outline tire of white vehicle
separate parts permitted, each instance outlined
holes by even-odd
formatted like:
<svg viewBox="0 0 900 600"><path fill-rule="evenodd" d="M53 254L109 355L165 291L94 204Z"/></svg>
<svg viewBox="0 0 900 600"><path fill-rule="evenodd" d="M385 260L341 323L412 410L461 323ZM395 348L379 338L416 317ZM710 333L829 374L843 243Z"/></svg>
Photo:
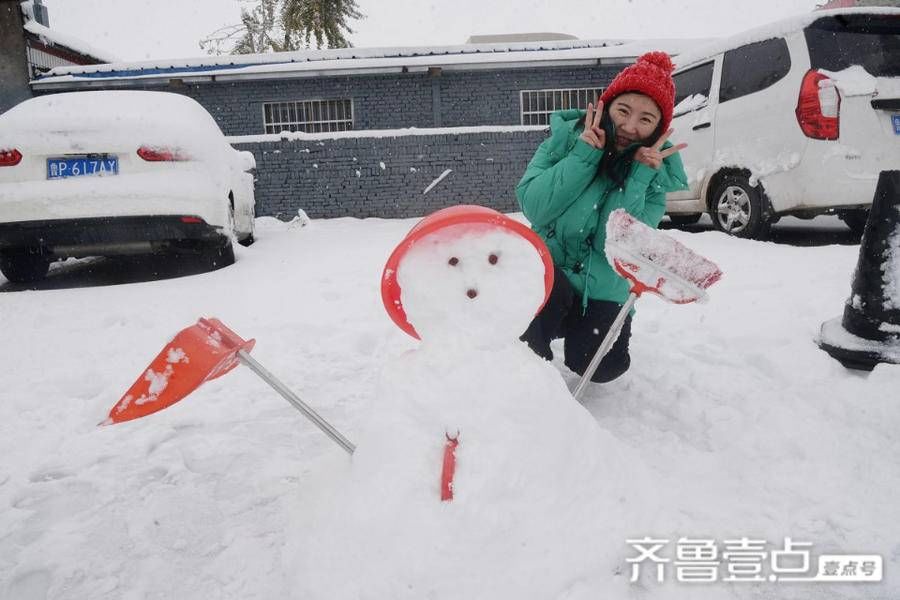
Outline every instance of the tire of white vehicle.
<svg viewBox="0 0 900 600"><path fill-rule="evenodd" d="M741 174L729 174L720 178L709 196L709 210L714 225L718 230L736 237L762 240L768 236L772 222L770 205L760 184L751 185L748 178Z"/></svg>
<svg viewBox="0 0 900 600"><path fill-rule="evenodd" d="M687 225L691 225L697 223L701 219L702 215L701 213L696 213L690 214L670 214L669 217L672 224L678 226Z"/></svg>
<svg viewBox="0 0 900 600"><path fill-rule="evenodd" d="M237 241L243 246L248 247L254 243L255 239L255 207L251 207L250 226L250 231L242 238Z"/></svg>
<svg viewBox="0 0 900 600"><path fill-rule="evenodd" d="M233 264L235 261L234 249L230 238L226 238L207 243L202 246L200 250L201 261L212 270L215 270Z"/></svg>
<svg viewBox="0 0 900 600"><path fill-rule="evenodd" d="M26 250L17 249L0 252L0 271L10 282L19 283L31 283L44 279L48 272L51 261L44 255Z"/></svg>

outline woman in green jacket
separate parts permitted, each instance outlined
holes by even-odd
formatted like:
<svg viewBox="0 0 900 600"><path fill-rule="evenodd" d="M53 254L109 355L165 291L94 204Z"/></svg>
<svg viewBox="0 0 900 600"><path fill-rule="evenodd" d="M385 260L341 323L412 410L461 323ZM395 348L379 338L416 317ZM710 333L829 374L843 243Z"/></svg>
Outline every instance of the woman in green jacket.
<svg viewBox="0 0 900 600"><path fill-rule="evenodd" d="M628 295L628 283L610 268L604 252L606 223L611 212L620 208L655 228L665 213L665 193L687 188L685 172L677 152L686 146L668 143L675 94L671 60L664 52L651 52L640 57L635 64L624 69L601 95L596 106L589 104L587 110L564 110L551 114L551 135L537 150L515 191L522 210L550 250L555 266L555 281L549 300L521 338L540 356L552 360L551 340L564 337L565 365L582 375ZM628 349L631 326L630 314L616 342L591 379L596 382L611 381L626 371L630 364Z"/></svg>

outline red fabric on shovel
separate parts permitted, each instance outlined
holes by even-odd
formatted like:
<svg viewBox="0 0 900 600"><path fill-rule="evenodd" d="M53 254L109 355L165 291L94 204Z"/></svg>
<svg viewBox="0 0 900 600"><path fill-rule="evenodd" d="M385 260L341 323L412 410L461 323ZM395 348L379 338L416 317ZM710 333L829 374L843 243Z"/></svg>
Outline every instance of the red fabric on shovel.
<svg viewBox="0 0 900 600"><path fill-rule="evenodd" d="M238 350L250 351L255 344L255 340L244 340L217 319L203 319L178 333L163 349L111 410L108 417L101 425L108 425L143 417L168 407L185 397L203 383L223 375L239 364Z"/></svg>

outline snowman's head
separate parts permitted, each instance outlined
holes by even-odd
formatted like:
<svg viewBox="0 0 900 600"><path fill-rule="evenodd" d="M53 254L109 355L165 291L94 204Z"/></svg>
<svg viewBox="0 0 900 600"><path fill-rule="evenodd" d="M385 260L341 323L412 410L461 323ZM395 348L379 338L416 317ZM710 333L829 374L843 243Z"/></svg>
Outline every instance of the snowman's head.
<svg viewBox="0 0 900 600"><path fill-rule="evenodd" d="M394 291L383 295L388 312L404 330L424 340L453 340L482 345L513 342L524 332L534 315L540 310L552 286L552 263L546 248L538 237L525 226L489 209L481 207L454 207L448 210L452 216L463 208L475 209L473 219L441 219L443 211L435 212L437 227L416 227L394 253L385 271L386 289Z"/></svg>

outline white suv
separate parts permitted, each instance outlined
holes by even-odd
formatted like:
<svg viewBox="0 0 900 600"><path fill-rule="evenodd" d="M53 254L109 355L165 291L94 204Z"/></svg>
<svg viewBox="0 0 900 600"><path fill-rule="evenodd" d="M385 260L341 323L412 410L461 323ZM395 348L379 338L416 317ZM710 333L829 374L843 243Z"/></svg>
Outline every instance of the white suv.
<svg viewBox="0 0 900 600"><path fill-rule="evenodd" d="M772 223L785 214L805 218L836 212L855 232L863 229L880 170L900 169L900 8L860 8L819 11L744 33L677 57L674 138L689 145L682 153L691 189L667 195L667 213L676 225L695 222L707 212L718 229L739 237L764 239Z"/></svg>

